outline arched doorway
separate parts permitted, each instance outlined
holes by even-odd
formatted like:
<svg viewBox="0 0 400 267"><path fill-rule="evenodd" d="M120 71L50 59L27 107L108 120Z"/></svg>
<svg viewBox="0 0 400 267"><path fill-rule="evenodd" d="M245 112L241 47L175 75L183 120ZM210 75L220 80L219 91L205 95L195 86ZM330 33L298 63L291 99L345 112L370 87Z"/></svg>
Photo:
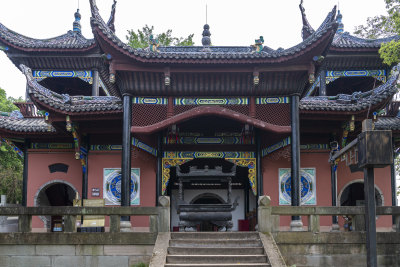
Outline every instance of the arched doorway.
<svg viewBox="0 0 400 267"><path fill-rule="evenodd" d="M53 180L41 186L38 190L34 198L34 205L39 207L42 206L72 206L75 198L78 192L76 188L70 183L66 181L60 180ZM62 218L55 216L39 216L40 219L45 223L45 227L49 229L53 229L54 223L60 223ZM60 226L56 226L56 230L60 230Z"/></svg>
<svg viewBox="0 0 400 267"><path fill-rule="evenodd" d="M346 185L344 187L341 191L339 195L340 206L365 206L364 185L364 181L360 179L361 180L356 180L352 181ZM351 216L343 216L345 220L344 225L345 230L349 230L350 231L354 230L358 231L361 230L365 230L365 220L363 215L358 215L353 217ZM384 200L382 191L375 185L375 202L376 206L384 206Z"/></svg>
<svg viewBox="0 0 400 267"><path fill-rule="evenodd" d="M363 206L365 201L364 194L364 184L363 180L356 180L349 183L344 187L339 195L340 205L341 206ZM383 195L380 189L375 185L375 201L377 206L383 206L384 202L384 200Z"/></svg>

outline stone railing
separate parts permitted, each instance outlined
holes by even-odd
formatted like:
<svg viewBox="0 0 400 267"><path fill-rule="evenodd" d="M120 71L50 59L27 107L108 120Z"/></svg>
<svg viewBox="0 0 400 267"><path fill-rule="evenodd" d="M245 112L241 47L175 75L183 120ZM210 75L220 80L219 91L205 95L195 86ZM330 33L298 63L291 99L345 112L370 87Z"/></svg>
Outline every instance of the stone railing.
<svg viewBox="0 0 400 267"><path fill-rule="evenodd" d="M263 196L259 198L258 217L258 226L260 232L279 232L280 220L280 216L308 216L308 231L314 233L320 232L320 216L348 216L354 218L359 218L359 220L363 221L366 208L358 206L334 207L331 206L327 207L314 207L302 206L298 207L288 206L271 206L271 201L269 196ZM376 215L389 215L395 217L395 222L393 228L396 232L400 232L400 207L386 206L382 206L380 207L376 207ZM356 231L365 229L357 228Z"/></svg>
<svg viewBox="0 0 400 267"><path fill-rule="evenodd" d="M169 197L162 196L159 201L161 206L157 207L71 207L73 206L63 207L59 206L55 207L0 207L0 216L18 216L18 231L15 233L0 233L0 244L23 244L24 242L36 244L60 244L64 243L73 244L154 244L158 232L170 232L170 206ZM103 233L77 233L77 216L109 216L109 232ZM32 216L63 216L63 221L64 231L55 233L32 232ZM149 232L133 232L129 233L129 229L124 232L121 229L121 217L133 217L133 222L136 216L149 216ZM52 236L58 236L54 239ZM9 238L12 234L12 239Z"/></svg>

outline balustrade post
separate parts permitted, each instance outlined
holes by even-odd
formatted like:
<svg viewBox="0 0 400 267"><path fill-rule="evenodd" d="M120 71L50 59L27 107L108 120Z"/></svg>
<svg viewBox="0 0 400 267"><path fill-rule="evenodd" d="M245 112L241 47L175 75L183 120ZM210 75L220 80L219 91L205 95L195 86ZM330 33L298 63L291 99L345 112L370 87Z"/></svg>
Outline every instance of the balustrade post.
<svg viewBox="0 0 400 267"><path fill-rule="evenodd" d="M150 232L154 233L158 232L158 220L157 215L153 215L149 216L150 218Z"/></svg>
<svg viewBox="0 0 400 267"><path fill-rule="evenodd" d="M32 216L30 215L19 215L18 224L18 231L23 233L27 233L31 232L32 228Z"/></svg>
<svg viewBox="0 0 400 267"><path fill-rule="evenodd" d="M67 232L76 232L76 220L77 216L75 215L65 215L64 218L64 231Z"/></svg>
<svg viewBox="0 0 400 267"><path fill-rule="evenodd" d="M308 218L308 223L309 223L308 227L308 231L313 232L311 233L316 233L320 232L320 216L318 215L309 215Z"/></svg>
<svg viewBox="0 0 400 267"><path fill-rule="evenodd" d="M110 232L117 233L115 232L120 232L120 222L121 216L119 215L110 215Z"/></svg>
<svg viewBox="0 0 400 267"><path fill-rule="evenodd" d="M159 209L160 209L158 217L158 232L170 232L170 200L169 196L160 196L159 199Z"/></svg>
<svg viewBox="0 0 400 267"><path fill-rule="evenodd" d="M400 215L394 215L394 223L395 221L394 227L394 231L396 232L400 232Z"/></svg>
<svg viewBox="0 0 400 267"><path fill-rule="evenodd" d="M272 232L273 228L273 219L271 213L271 200L269 196L260 196L258 200L258 231L263 233Z"/></svg>

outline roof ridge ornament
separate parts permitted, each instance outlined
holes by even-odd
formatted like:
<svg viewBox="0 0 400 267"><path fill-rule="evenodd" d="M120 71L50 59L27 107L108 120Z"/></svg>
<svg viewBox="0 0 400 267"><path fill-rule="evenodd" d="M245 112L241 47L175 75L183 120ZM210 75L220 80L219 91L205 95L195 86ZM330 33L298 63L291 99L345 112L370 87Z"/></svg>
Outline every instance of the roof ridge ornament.
<svg viewBox="0 0 400 267"><path fill-rule="evenodd" d="M263 36L260 36L260 38L255 40L255 44L253 45L251 45L254 49L252 53L257 52L255 53L259 53L262 52L263 48L264 40Z"/></svg>
<svg viewBox="0 0 400 267"><path fill-rule="evenodd" d="M110 17L107 23L108 28L109 27L111 31L115 33L115 26L114 21L115 23L115 18L116 6L117 2L118 1L114 0L114 2L112 6Z"/></svg>
<svg viewBox="0 0 400 267"><path fill-rule="evenodd" d="M159 52L158 50L159 44L159 40L152 35L150 35L149 40L149 50L152 52Z"/></svg>
<svg viewBox="0 0 400 267"><path fill-rule="evenodd" d="M306 17L305 10L303 6L303 0L301 0L299 7L301 12L303 25L302 32L302 36L303 40L307 39L308 37L312 35L315 31L312 27L308 21Z"/></svg>
<svg viewBox="0 0 400 267"><path fill-rule="evenodd" d="M344 31L344 24L342 22L342 13L341 15L340 10L338 10L336 21L338 24L337 34L338 33L343 33Z"/></svg>
<svg viewBox="0 0 400 267"><path fill-rule="evenodd" d="M204 51L209 52L211 51L209 47L211 46L211 37L210 39L211 34L209 28L210 30L210 26L206 23L203 27L202 40L202 44L204 47Z"/></svg>
<svg viewBox="0 0 400 267"><path fill-rule="evenodd" d="M78 8L74 15L75 19L75 21L73 23L73 31L77 33L81 33L81 26L80 22L81 18L81 14L79 12L79 8Z"/></svg>

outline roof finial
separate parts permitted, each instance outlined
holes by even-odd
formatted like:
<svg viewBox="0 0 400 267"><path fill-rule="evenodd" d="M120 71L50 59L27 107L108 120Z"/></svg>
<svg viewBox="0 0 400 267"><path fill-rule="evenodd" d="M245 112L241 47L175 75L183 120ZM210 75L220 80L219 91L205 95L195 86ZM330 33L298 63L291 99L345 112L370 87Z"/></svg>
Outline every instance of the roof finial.
<svg viewBox="0 0 400 267"><path fill-rule="evenodd" d="M118 1L114 0L111 11L110 17L107 23L107 25L111 30L111 31L115 33L115 26L114 21L115 23L115 18L116 6L117 2Z"/></svg>
<svg viewBox="0 0 400 267"><path fill-rule="evenodd" d="M306 17L305 10L303 6L303 0L301 0L299 7L301 12L303 25L302 32L302 36L303 40L307 39L308 37L312 35L315 31L309 23Z"/></svg>
<svg viewBox="0 0 400 267"><path fill-rule="evenodd" d="M211 44L211 37L210 39L211 34L209 30L210 28L208 24L205 24L203 28L204 29L202 35L203 36L202 41L202 45L206 47L209 47Z"/></svg>
<svg viewBox="0 0 400 267"><path fill-rule="evenodd" d="M74 15L75 17L75 21L73 23L73 31L77 33L81 33L81 26L80 22L81 18L81 14L79 12L79 8L78 8Z"/></svg>
<svg viewBox="0 0 400 267"><path fill-rule="evenodd" d="M340 10L338 10L338 12L337 16L336 21L338 24L337 33L343 33L344 31L344 24L342 22L342 13L341 15Z"/></svg>

